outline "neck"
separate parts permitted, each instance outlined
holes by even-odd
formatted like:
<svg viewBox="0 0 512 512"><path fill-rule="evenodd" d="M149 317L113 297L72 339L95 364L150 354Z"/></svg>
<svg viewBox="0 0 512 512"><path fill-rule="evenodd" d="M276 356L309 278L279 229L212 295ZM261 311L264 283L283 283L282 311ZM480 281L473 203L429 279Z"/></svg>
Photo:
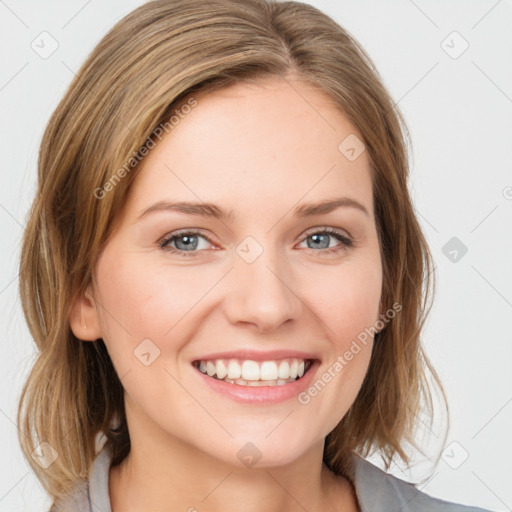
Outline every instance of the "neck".
<svg viewBox="0 0 512 512"><path fill-rule="evenodd" d="M247 512L291 512L299 509L331 511L337 510L355 512L359 510L352 486L347 479L333 474L322 462L324 440L313 446L288 465L260 467L246 467L227 463L155 427L148 435L148 424L128 419L131 442L130 454L119 465L110 469L109 488L112 512L140 512L150 510L156 512L172 510L211 512L215 511L234 512L242 509Z"/></svg>

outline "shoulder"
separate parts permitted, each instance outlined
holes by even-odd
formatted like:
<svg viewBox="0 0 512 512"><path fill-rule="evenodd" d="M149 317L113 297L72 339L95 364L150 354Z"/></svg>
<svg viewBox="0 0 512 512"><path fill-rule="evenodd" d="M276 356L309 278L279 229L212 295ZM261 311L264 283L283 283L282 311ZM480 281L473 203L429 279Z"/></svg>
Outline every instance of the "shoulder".
<svg viewBox="0 0 512 512"><path fill-rule="evenodd" d="M64 499L55 502L49 512L112 512L109 499L108 484L110 465L112 454L107 445L97 455L90 471L88 480L80 481L75 487L72 493Z"/></svg>
<svg viewBox="0 0 512 512"><path fill-rule="evenodd" d="M361 512L386 512L392 510L399 510L403 512L492 512L485 509L457 504L432 497L420 491L411 483L406 482L385 472L368 461L354 454L353 459L353 476L356 492L361 508Z"/></svg>
<svg viewBox="0 0 512 512"><path fill-rule="evenodd" d="M54 502L49 512L90 512L90 505L88 489L89 486L87 481L83 480L78 483L70 494L64 498L59 499Z"/></svg>

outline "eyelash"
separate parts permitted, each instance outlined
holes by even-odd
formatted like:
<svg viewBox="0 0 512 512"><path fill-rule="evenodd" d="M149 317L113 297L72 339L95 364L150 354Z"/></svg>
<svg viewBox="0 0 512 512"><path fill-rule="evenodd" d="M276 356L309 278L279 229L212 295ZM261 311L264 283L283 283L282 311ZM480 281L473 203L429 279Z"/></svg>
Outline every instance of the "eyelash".
<svg viewBox="0 0 512 512"><path fill-rule="evenodd" d="M347 250L354 245L354 241L337 230L330 228L320 228L319 230L307 232L300 242L301 243L308 238L314 235L321 234L327 234L337 239L341 244L333 247L319 250L319 251L309 248L315 252L334 254ZM199 235L210 243L212 243L210 239L199 231L193 230L189 230L185 231L177 232L165 237L159 242L159 246L164 250L174 254L178 254L188 257L196 257L200 251L186 251L173 248L168 245L169 243L186 235Z"/></svg>

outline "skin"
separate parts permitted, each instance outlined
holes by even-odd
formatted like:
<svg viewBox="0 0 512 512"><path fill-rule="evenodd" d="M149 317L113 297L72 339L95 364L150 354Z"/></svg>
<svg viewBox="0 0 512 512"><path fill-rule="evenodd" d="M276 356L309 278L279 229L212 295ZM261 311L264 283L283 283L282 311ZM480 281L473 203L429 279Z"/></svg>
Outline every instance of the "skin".
<svg viewBox="0 0 512 512"><path fill-rule="evenodd" d="M198 105L145 157L113 235L101 255L94 271L95 282L75 304L70 322L75 335L82 340L104 340L124 388L131 449L129 456L110 472L109 488L113 511L173 510L234 511L359 510L350 482L333 474L321 463L325 437L343 417L357 396L370 362L372 339L317 396L304 406L295 398L272 405L240 404L209 389L190 362L208 353L240 349L266 350L291 349L313 352L322 360L316 378L331 368L338 355L345 353L358 334L379 320L382 279L382 267L373 208L369 155L365 152L351 162L337 149L341 141L357 131L325 93L300 80L274 78L195 95ZM210 202L233 214L229 221L169 211L154 212L138 219L145 209L161 200ZM344 196L354 198L369 212L345 206L307 219L294 216L291 211L300 204ZM158 246L165 236L183 228L200 229L211 241L199 237L194 256L186 256L182 238L168 245L183 252L176 255ZM143 339L151 339L161 352L150 366L142 365L133 352ZM247 235L253 237L264 251L250 264L235 252ZM255 467L246 467L236 455L248 440L263 454ZM318 247L310 236L327 227L337 229L355 242L351 248L327 234ZM326 245L341 248L337 253L326 253Z"/></svg>

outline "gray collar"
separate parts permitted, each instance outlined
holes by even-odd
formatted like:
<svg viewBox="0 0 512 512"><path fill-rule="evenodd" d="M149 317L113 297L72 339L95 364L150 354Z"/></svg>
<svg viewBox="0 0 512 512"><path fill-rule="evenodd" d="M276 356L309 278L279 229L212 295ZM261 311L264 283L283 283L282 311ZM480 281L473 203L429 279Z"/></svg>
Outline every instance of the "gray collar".
<svg viewBox="0 0 512 512"><path fill-rule="evenodd" d="M355 454L352 457L352 467L349 471L349 475L354 485L361 512L490 512L480 508L468 507L434 498L420 491L413 485L386 473L368 461ZM111 450L106 444L95 459L89 479L88 493L83 508L77 507L73 510L88 512L112 512L110 504L108 484L111 455Z"/></svg>

